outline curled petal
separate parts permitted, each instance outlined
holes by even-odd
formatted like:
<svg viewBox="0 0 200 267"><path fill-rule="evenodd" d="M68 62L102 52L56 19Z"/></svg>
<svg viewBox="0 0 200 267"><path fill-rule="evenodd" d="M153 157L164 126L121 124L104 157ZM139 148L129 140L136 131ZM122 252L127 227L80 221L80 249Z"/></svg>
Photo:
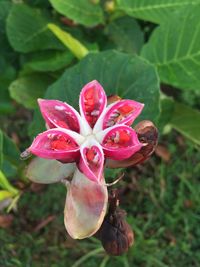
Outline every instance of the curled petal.
<svg viewBox="0 0 200 267"><path fill-rule="evenodd" d="M31 161L26 170L26 176L32 181L37 183L48 184L55 183L60 181L70 176L74 173L75 169L75 163L73 163L63 164L56 160L52 160L40 158L37 157L32 160Z"/></svg>
<svg viewBox="0 0 200 267"><path fill-rule="evenodd" d="M87 121L91 128L93 128L96 122L101 114L105 108L107 103L107 98L104 90L102 86L95 80L94 80L85 85L82 90L80 96L80 101L79 103L81 116L85 118L86 122Z"/></svg>
<svg viewBox="0 0 200 267"><path fill-rule="evenodd" d="M124 125L120 125L120 126L116 125L116 126L110 128L96 134L96 136L98 140L102 145L104 152L106 156L112 159L118 160L122 160L128 158L135 153L142 147L142 143L139 141L136 133L133 129L129 127Z"/></svg>
<svg viewBox="0 0 200 267"><path fill-rule="evenodd" d="M28 149L31 153L39 157L49 159L54 159L61 160L64 162L72 162L76 160L79 156L79 144L81 144L84 140L84 138L77 133L71 131L66 129L60 128L54 128L56 129L51 129L44 132L38 135L34 140L32 144Z"/></svg>
<svg viewBox="0 0 200 267"><path fill-rule="evenodd" d="M87 178L86 176L77 169L75 173L71 183L68 189L64 213L64 218L65 226L70 236L75 239L82 239L91 236L97 232L101 225L105 216L107 208L108 198L108 194L107 189L104 182L104 178L102 176L101 183L96 183Z"/></svg>
<svg viewBox="0 0 200 267"><path fill-rule="evenodd" d="M104 154L102 149L98 142L93 139L91 139L83 144L80 148L80 152L81 156L80 157L79 167L80 171L84 173L87 178L95 182L100 182L100 180L102 176L104 161Z"/></svg>
<svg viewBox="0 0 200 267"><path fill-rule="evenodd" d="M131 100L121 100L116 102L109 105L99 119L95 127L94 131L97 132L102 129L107 129L105 128L111 127L117 124L124 124L130 126L141 112L144 106L144 104Z"/></svg>
<svg viewBox="0 0 200 267"><path fill-rule="evenodd" d="M67 104L61 101L56 100L52 100L38 99L38 103L43 117L45 120L48 127L49 128L53 128L60 127L72 130L79 133L80 131L80 116L79 114L74 108Z"/></svg>
<svg viewBox="0 0 200 267"><path fill-rule="evenodd" d="M158 131L154 124L150 121L144 120L146 121L142 121L135 126L135 130L139 139L141 143L145 144L145 146L142 146L140 150L127 159L118 161L110 159L109 158L106 162L106 167L111 168L125 168L130 166L134 166L148 159L154 151L157 145L158 139Z"/></svg>

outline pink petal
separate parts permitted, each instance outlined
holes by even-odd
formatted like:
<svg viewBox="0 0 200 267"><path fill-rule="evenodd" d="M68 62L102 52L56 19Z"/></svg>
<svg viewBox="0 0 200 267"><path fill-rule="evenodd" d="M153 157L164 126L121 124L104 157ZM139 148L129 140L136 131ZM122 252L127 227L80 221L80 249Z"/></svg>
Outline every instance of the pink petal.
<svg viewBox="0 0 200 267"><path fill-rule="evenodd" d="M85 118L86 122L87 121L91 128L93 128L96 122L101 114L105 108L107 103L107 98L104 90L102 86L95 80L94 80L85 85L82 90L80 95L80 99L79 103L81 116Z"/></svg>
<svg viewBox="0 0 200 267"><path fill-rule="evenodd" d="M107 208L108 200L108 195L107 188L104 183L104 178L101 179L101 183L96 183L87 178L86 176L77 169L75 173L71 183L68 189L65 207L64 214L64 218L65 226L70 236L75 239L82 239L91 236L97 232L101 225L105 216Z"/></svg>
<svg viewBox="0 0 200 267"><path fill-rule="evenodd" d="M77 133L71 131L66 129L60 128L54 128L56 129L51 129L44 132L38 135L34 140L31 146L28 150L33 154L39 157L49 159L54 159L61 160L64 162L72 162L76 160L79 156L79 144L83 142L84 138Z"/></svg>
<svg viewBox="0 0 200 267"><path fill-rule="evenodd" d="M67 104L61 101L56 100L52 100L38 99L38 104L39 104L42 115L46 122L48 126L48 128L53 128L60 127L72 130L79 133L80 131L80 116L79 114L74 108Z"/></svg>
<svg viewBox="0 0 200 267"><path fill-rule="evenodd" d="M117 125L98 133L96 136L98 140L102 145L105 155L111 159L120 160L128 158L139 150L142 146L142 145L138 139L137 134L131 127L123 125Z"/></svg>
<svg viewBox="0 0 200 267"><path fill-rule="evenodd" d="M98 142L97 142L93 139L91 139L91 140L83 144L80 148L80 153L81 155L79 164L79 168L81 172L83 172L86 177L91 180L97 182L99 182L102 176L104 161L104 154L102 149Z"/></svg>
<svg viewBox="0 0 200 267"><path fill-rule="evenodd" d="M116 102L109 105L99 119L96 124L94 130L94 132L98 132L98 131L103 129L103 130L109 127L113 126L117 124L124 124L130 126L141 112L144 106L144 104L131 100L121 100Z"/></svg>

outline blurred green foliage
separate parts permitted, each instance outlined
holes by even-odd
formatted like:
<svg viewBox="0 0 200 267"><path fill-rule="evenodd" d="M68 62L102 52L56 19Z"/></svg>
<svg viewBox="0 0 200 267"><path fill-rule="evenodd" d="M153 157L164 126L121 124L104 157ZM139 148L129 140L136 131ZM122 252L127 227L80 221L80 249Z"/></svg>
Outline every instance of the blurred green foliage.
<svg viewBox="0 0 200 267"><path fill-rule="evenodd" d="M200 235L198 228L199 218L199 187L197 183L199 176L199 157L200 131L200 89L200 26L199 22L200 0L173 0L27 0L21 1L0 0L0 174L0 205L9 199L7 207L16 209L16 202L19 208L13 227L7 231L0 230L0 266L73 266L75 260L83 255L91 252L84 263L80 262L80 266L140 266L164 267L169 266L199 266L200 258L198 250ZM129 213L129 220L136 234L136 244L127 255L116 259L108 257L99 249L100 245L93 237L90 241L71 242L63 235L62 210L65 195L65 191L61 186L49 187L39 195L26 191L17 203L23 190L17 182L22 182L26 188L29 184L24 174L26 164L19 159L20 151L24 150L38 133L44 129L44 123L38 110L36 98L54 98L69 102L77 108L79 91L83 85L96 78L104 87L108 95L117 94L124 98L134 99L145 103L145 108L139 119L150 119L156 124L172 155L170 165L155 159L141 171L141 179L137 180L134 194L130 194L121 202ZM39 233L33 233L31 226L50 214L56 215L54 222ZM172 128L193 142L182 148L177 146L177 140L172 134L165 136ZM127 182L122 183L122 188L127 187L132 171L129 171Z"/></svg>

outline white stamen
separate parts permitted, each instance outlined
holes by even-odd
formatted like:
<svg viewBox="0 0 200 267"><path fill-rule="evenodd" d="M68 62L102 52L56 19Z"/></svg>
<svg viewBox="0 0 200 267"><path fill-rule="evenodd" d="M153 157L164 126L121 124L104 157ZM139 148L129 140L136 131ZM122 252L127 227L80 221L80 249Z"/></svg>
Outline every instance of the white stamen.
<svg viewBox="0 0 200 267"><path fill-rule="evenodd" d="M54 110L61 111L65 110L65 107L56 105L54 108L56 109Z"/></svg>
<svg viewBox="0 0 200 267"><path fill-rule="evenodd" d="M108 127L113 126L115 124L114 121L111 120L107 122L106 125Z"/></svg>
<svg viewBox="0 0 200 267"><path fill-rule="evenodd" d="M54 138L53 137L53 134L49 134L46 136L50 139Z"/></svg>
<svg viewBox="0 0 200 267"><path fill-rule="evenodd" d="M93 159L93 163L97 164L99 160L99 155L97 153Z"/></svg>
<svg viewBox="0 0 200 267"><path fill-rule="evenodd" d="M98 116L99 114L99 110L95 110L91 112L91 115L94 116Z"/></svg>
<svg viewBox="0 0 200 267"><path fill-rule="evenodd" d="M120 136L119 132L117 130L116 135L114 139L114 142L117 143L119 142Z"/></svg>
<svg viewBox="0 0 200 267"><path fill-rule="evenodd" d="M119 116L121 114L117 113L114 113L109 117L114 118L115 118Z"/></svg>

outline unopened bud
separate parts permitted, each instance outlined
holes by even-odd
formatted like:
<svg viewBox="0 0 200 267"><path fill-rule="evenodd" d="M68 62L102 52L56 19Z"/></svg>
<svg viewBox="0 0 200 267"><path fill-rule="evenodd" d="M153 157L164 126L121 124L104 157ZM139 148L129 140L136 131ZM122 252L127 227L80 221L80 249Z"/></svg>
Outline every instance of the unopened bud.
<svg viewBox="0 0 200 267"><path fill-rule="evenodd" d="M115 8L115 2L111 0L110 0L106 2L105 5L105 10L108 12L113 12Z"/></svg>
<svg viewBox="0 0 200 267"><path fill-rule="evenodd" d="M120 100L122 99L117 95L111 95L107 97L107 99L108 105Z"/></svg>
<svg viewBox="0 0 200 267"><path fill-rule="evenodd" d="M126 221L125 216L126 218L126 212L123 210L118 208L119 204L119 200L117 196L117 191L113 189L110 193L109 198L109 207L108 214L106 215L102 225L98 232L96 233L96 237L101 240L103 246L105 250L109 255L118 256L128 251L129 248L133 245L134 239L134 235L132 230L130 226Z"/></svg>
<svg viewBox="0 0 200 267"><path fill-rule="evenodd" d="M120 209L119 209L115 212L116 213L111 215L109 214L106 216L104 221L99 231L98 235L106 252L110 255L117 256L121 255L126 252L127 252L129 248L133 245L134 239L134 235L132 230L130 226L126 221L125 218L124 211Z"/></svg>

